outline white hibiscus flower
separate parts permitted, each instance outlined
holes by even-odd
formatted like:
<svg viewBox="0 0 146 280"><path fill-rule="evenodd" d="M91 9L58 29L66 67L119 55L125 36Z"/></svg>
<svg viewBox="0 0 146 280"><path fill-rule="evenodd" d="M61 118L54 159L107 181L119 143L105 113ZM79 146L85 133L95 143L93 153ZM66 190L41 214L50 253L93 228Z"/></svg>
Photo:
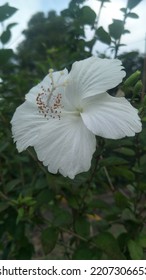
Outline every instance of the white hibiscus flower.
<svg viewBox="0 0 146 280"><path fill-rule="evenodd" d="M117 59L103 59L91 57L84 60L80 61L74 63L69 74L67 70L56 72L50 71L43 81L36 86L32 88L26 96L26 100L22 105L17 108L11 121L14 141L17 143L17 148L19 152L23 151L29 146L33 146L37 154L39 160L43 162L44 166L48 166L48 170L52 173L60 172L64 176L69 176L72 180L77 173L88 171L91 165L91 160L96 148L96 135L106 138L115 139L119 139L128 136L132 136L141 131L141 122L136 109L123 97L112 97L106 91L118 85L122 80L125 75L121 62Z"/></svg>

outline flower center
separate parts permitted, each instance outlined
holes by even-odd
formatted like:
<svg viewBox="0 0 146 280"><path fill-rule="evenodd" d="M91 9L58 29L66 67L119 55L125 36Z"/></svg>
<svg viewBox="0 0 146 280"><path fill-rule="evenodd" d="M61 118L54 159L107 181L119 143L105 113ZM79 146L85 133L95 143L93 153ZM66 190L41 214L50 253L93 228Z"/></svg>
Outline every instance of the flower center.
<svg viewBox="0 0 146 280"><path fill-rule="evenodd" d="M46 89L45 89L42 84L41 88L41 92L37 94L36 102L38 107L39 113L43 114L44 117L48 119L53 118L53 119L58 118L60 121L62 109L65 107L62 104L62 95L57 89L60 87L66 86L66 82L62 83L63 84L58 84L58 82L62 75L64 74L63 71L61 71L57 81L54 84L53 71L54 70L50 69L49 74L49 75L51 82L51 87Z"/></svg>

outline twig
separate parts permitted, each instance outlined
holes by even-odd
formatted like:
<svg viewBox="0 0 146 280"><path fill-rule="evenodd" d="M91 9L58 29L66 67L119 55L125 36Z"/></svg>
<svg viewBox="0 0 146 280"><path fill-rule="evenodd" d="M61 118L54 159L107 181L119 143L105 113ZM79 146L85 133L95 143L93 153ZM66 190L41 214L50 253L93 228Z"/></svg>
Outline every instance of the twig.
<svg viewBox="0 0 146 280"><path fill-rule="evenodd" d="M9 198L4 194L0 191L0 197L1 197L5 200L9 201Z"/></svg>
<svg viewBox="0 0 146 280"><path fill-rule="evenodd" d="M115 188L109 175L107 168L104 166L103 165L103 169L104 171L109 184L110 190L113 192L115 192ZM100 159L103 159L103 157L101 154Z"/></svg>
<svg viewBox="0 0 146 280"><path fill-rule="evenodd" d="M112 182L107 169L104 165L103 169L107 178L110 188L112 192L115 192L115 189Z"/></svg>
<svg viewBox="0 0 146 280"><path fill-rule="evenodd" d="M38 165L42 171L46 174L48 174L47 170L44 168L43 167L41 164L32 152L28 149L27 150L28 152L33 159Z"/></svg>

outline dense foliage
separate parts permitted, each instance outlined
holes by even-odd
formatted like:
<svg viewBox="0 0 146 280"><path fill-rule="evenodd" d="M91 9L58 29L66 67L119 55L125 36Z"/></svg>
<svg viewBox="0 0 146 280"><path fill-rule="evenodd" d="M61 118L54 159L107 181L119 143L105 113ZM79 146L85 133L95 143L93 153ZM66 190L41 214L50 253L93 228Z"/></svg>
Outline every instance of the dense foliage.
<svg viewBox="0 0 146 280"><path fill-rule="evenodd" d="M28 23L28 29L24 31L25 39L19 46L16 53L5 47L11 37L11 29L17 23L6 24L6 20L18 10L6 4L0 7L0 21L3 29L0 38L1 43L0 58L1 64L0 79L0 259L7 259L130 259L146 259L146 175L145 171L146 157L146 145L145 141L146 133L145 123L146 119L145 112L146 100L142 89L141 74L143 62L143 58L136 52L119 55L119 50L122 45L122 36L128 32L126 25L126 18L131 17L134 21L138 16L132 10L139 4L141 0L127 0L127 6L121 9L123 20L114 19L107 31L100 25L100 16L102 16L102 8L109 0L100 0L100 9L97 18L94 11L86 5L85 0L71 0L68 8L62 11L58 16L53 10L46 16L41 12L33 16ZM120 88L116 88L111 94L120 94L118 89L122 90L134 106L138 108L143 122L143 132L134 137L117 140L107 140L97 137L98 146L89 172L79 175L73 180L57 175L50 174L37 159L33 149L29 148L26 152L18 154L12 139L10 121L17 106L21 104L27 91L45 76L49 68L53 68L59 70L65 67L69 69L73 62L90 56L97 41L104 43L110 48L112 57L120 57L127 71L127 76ZM88 41L86 37L86 25L94 31L92 40ZM106 55L98 52L98 56L104 57Z"/></svg>

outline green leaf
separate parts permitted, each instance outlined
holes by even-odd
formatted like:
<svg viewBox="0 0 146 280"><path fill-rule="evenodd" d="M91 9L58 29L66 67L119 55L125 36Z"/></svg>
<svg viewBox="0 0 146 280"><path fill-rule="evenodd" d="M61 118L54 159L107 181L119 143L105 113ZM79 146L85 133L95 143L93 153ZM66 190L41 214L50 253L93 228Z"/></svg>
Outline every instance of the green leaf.
<svg viewBox="0 0 146 280"><path fill-rule="evenodd" d="M86 46L90 49L92 49L92 48L96 41L96 38L93 38L92 40L84 42Z"/></svg>
<svg viewBox="0 0 146 280"><path fill-rule="evenodd" d="M146 235L143 234L139 236L137 240L138 243L141 247L146 248Z"/></svg>
<svg viewBox="0 0 146 280"><path fill-rule="evenodd" d="M14 253L15 259L20 260L26 260L31 259L31 258L34 253L34 248L32 244L31 244L26 236L22 236L20 237L19 235L19 240L17 240L17 248Z"/></svg>
<svg viewBox="0 0 146 280"><path fill-rule="evenodd" d="M9 43L7 42L9 41L11 37L11 33L9 29L7 29L7 30L3 32L0 38L2 43L3 44Z"/></svg>
<svg viewBox="0 0 146 280"><path fill-rule="evenodd" d="M43 206L47 205L48 205L48 204L54 197L54 195L52 191L48 189L43 189L42 192L41 190L37 196L37 204L38 206L45 205Z"/></svg>
<svg viewBox="0 0 146 280"><path fill-rule="evenodd" d="M85 6L81 8L80 11L80 15L79 19L80 23L84 25L87 24L93 26L96 18L96 13L90 8L91 7Z"/></svg>
<svg viewBox="0 0 146 280"><path fill-rule="evenodd" d="M143 250L141 246L136 242L132 240L129 240L128 243L128 249L132 260L142 260L143 258Z"/></svg>
<svg viewBox="0 0 146 280"><path fill-rule="evenodd" d="M6 184L5 188L4 189L5 192L7 193L11 191L18 185L22 182L21 181L20 179L16 179L12 180Z"/></svg>
<svg viewBox="0 0 146 280"><path fill-rule="evenodd" d="M131 149L126 147L122 147L120 148L114 150L114 151L121 154L128 156L135 156L135 152Z"/></svg>
<svg viewBox="0 0 146 280"><path fill-rule="evenodd" d="M103 43L110 45L111 41L110 35L105 31L103 27L99 27L96 31L96 35L98 36L98 40L99 40Z"/></svg>
<svg viewBox="0 0 146 280"><path fill-rule="evenodd" d="M3 142L1 142L0 145L0 153L2 153L5 149L6 151L6 148L11 144L9 142L5 141ZM1 50L0 49L0 51L1 51Z"/></svg>
<svg viewBox="0 0 146 280"><path fill-rule="evenodd" d="M126 44L118 44L118 47L126 46ZM124 30L123 33L124 35Z"/></svg>
<svg viewBox="0 0 146 280"><path fill-rule="evenodd" d="M50 253L54 248L56 244L58 237L58 230L54 227L50 227L46 228L46 229L42 231L41 238L41 239L43 250L45 253L46 254Z"/></svg>
<svg viewBox="0 0 146 280"><path fill-rule="evenodd" d="M111 157L109 158L100 160L99 165L102 166L117 166L115 165L119 166L128 164L128 161L122 158L118 157Z"/></svg>
<svg viewBox="0 0 146 280"><path fill-rule="evenodd" d="M130 31L128 29L124 29L123 34L130 34Z"/></svg>
<svg viewBox="0 0 146 280"><path fill-rule="evenodd" d="M79 209L78 196L74 196L76 195L72 196L74 195L68 197L68 203L71 208L75 209Z"/></svg>
<svg viewBox="0 0 146 280"><path fill-rule="evenodd" d="M91 260L100 259L101 255L101 251L96 249L91 249L88 244L84 244L86 243L83 244L76 249L73 255L72 259L79 260Z"/></svg>
<svg viewBox="0 0 146 280"><path fill-rule="evenodd" d="M109 32L110 36L114 38L116 40L120 39L120 38L124 31L124 26L123 21L115 19L113 19L113 23L109 25Z"/></svg>
<svg viewBox="0 0 146 280"><path fill-rule="evenodd" d="M125 179L126 180L128 181L126 182L132 181L132 183L135 179L135 175L134 172L133 172L127 168L125 167L114 167L111 171L112 176L119 177L119 178L121 177Z"/></svg>
<svg viewBox="0 0 146 280"><path fill-rule="evenodd" d="M133 172L139 175L140 174L142 174L142 169L136 166L137 167L133 167L132 170Z"/></svg>
<svg viewBox="0 0 146 280"><path fill-rule="evenodd" d="M7 3L2 6L0 6L0 22L2 22L11 17L17 10L17 8L9 6L9 4Z"/></svg>
<svg viewBox="0 0 146 280"><path fill-rule="evenodd" d="M19 23L12 23L7 25L7 29L10 29L18 24Z"/></svg>
<svg viewBox="0 0 146 280"><path fill-rule="evenodd" d="M116 204L119 208L124 209L128 207L129 206L129 202L126 196L120 192L116 192L115 195L114 194Z"/></svg>
<svg viewBox="0 0 146 280"><path fill-rule="evenodd" d="M93 209L105 209L109 208L109 204L106 202L102 200L100 200L96 198L94 198L88 205L89 212L90 210L93 211Z"/></svg>
<svg viewBox="0 0 146 280"><path fill-rule="evenodd" d="M91 249L82 247L83 248L79 248L74 252L73 257L73 259L78 260L89 260L90 259L91 261L92 257L92 254Z"/></svg>
<svg viewBox="0 0 146 280"><path fill-rule="evenodd" d="M125 14L127 10L126 8L121 8L120 11L121 11Z"/></svg>
<svg viewBox="0 0 146 280"><path fill-rule="evenodd" d="M76 233L84 237L88 237L90 232L90 225L86 218L87 217L85 217L81 216L83 217L78 217L75 221L75 227Z"/></svg>
<svg viewBox="0 0 146 280"><path fill-rule="evenodd" d="M56 210L53 218L53 222L55 226L61 226L70 225L72 222L72 217L71 213L67 210L66 209L58 208L57 211Z"/></svg>
<svg viewBox="0 0 146 280"><path fill-rule="evenodd" d="M146 188L145 179L144 182L140 182L139 187L138 185L139 189L143 192L144 191L146 191Z"/></svg>
<svg viewBox="0 0 146 280"><path fill-rule="evenodd" d="M141 2L143 0L128 0L128 8L131 10Z"/></svg>
<svg viewBox="0 0 146 280"><path fill-rule="evenodd" d="M112 2L109 0L98 0L98 1L103 3L108 2Z"/></svg>
<svg viewBox="0 0 146 280"><path fill-rule="evenodd" d="M6 202L0 202L0 212L2 212L6 210L9 206Z"/></svg>
<svg viewBox="0 0 146 280"><path fill-rule="evenodd" d="M128 13L127 16L128 17L137 19L138 18L140 17L135 13Z"/></svg>
<svg viewBox="0 0 146 280"><path fill-rule="evenodd" d="M105 253L106 253L109 258L109 259L116 260L120 260L125 259L124 255L120 252L120 249L117 241L112 234L107 232L104 232L99 234L91 240L95 243L97 247Z"/></svg>
<svg viewBox="0 0 146 280"><path fill-rule="evenodd" d="M18 224L23 218L25 214L25 211L23 207L22 207L18 209L18 215L16 220L16 224Z"/></svg>
<svg viewBox="0 0 146 280"><path fill-rule="evenodd" d="M130 209L127 208L126 207L123 211L121 216L122 220L127 221L132 221L136 223L137 222L136 218L134 214Z"/></svg>
<svg viewBox="0 0 146 280"><path fill-rule="evenodd" d="M12 245L12 241L9 241L5 246L3 250L1 258L2 260L6 260L9 259L9 255L11 250Z"/></svg>
<svg viewBox="0 0 146 280"><path fill-rule="evenodd" d="M4 65L8 63L10 59L13 55L13 53L12 49L0 49L0 61L2 65Z"/></svg>
<svg viewBox="0 0 146 280"><path fill-rule="evenodd" d="M126 247L127 249L127 244L130 238L128 233L126 232L122 232L117 238L118 243L120 248L122 252L125 251Z"/></svg>

